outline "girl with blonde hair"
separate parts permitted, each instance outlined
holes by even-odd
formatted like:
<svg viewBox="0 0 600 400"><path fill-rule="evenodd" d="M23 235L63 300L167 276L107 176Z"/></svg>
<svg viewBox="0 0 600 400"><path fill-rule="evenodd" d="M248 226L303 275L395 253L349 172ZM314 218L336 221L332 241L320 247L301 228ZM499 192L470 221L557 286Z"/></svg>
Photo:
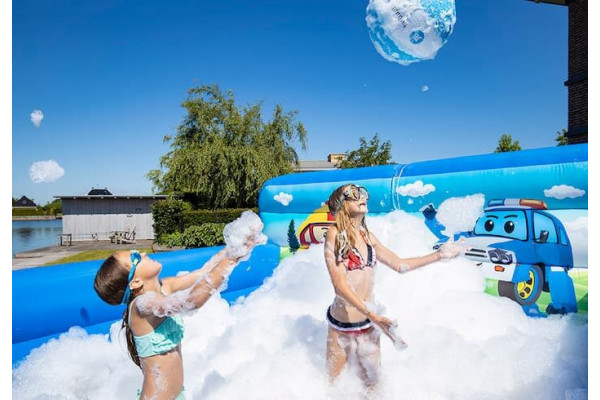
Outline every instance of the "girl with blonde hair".
<svg viewBox="0 0 600 400"><path fill-rule="evenodd" d="M457 257L462 251L461 242L444 244L439 250L424 256L412 258L401 258L383 245L367 227L365 220L369 195L364 187L349 184L338 187L329 197L328 206L331 213L335 218L335 224L328 230L325 240L325 260L335 292L333 304L327 309L327 318L329 326L327 344L327 364L331 383L341 373L350 357L356 357L363 381L367 388L371 390L375 388L378 380L378 370L380 362L380 332L382 332L401 348L406 346L402 339L396 336L394 323L388 318L375 312L373 304L373 286L374 270L379 261L397 273L405 273L445 258Z"/></svg>

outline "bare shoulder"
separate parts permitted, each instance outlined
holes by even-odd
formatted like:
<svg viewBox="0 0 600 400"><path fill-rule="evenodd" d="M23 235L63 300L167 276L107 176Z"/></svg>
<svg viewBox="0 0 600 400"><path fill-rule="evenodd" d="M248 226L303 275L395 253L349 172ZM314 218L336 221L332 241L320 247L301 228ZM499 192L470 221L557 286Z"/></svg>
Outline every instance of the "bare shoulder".
<svg viewBox="0 0 600 400"><path fill-rule="evenodd" d="M373 232L369 231L368 230L368 235L369 239L374 246L380 245L380 243L376 236L375 236Z"/></svg>
<svg viewBox="0 0 600 400"><path fill-rule="evenodd" d="M328 228L326 233L325 235L327 240L329 240L334 239L338 232L336 225L332 225Z"/></svg>

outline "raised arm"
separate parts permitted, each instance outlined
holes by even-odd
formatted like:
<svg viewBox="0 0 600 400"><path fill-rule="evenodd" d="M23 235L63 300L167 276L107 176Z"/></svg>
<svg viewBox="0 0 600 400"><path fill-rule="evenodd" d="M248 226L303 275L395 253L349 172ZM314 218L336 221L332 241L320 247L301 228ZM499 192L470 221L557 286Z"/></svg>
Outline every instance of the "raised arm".
<svg viewBox="0 0 600 400"><path fill-rule="evenodd" d="M164 293L167 294L173 293L180 290L184 290L195 284L197 280L206 274L218 265L222 261L226 258L226 249L224 248L209 259L202 267L189 273L174 277L169 277L162 280L162 288Z"/></svg>

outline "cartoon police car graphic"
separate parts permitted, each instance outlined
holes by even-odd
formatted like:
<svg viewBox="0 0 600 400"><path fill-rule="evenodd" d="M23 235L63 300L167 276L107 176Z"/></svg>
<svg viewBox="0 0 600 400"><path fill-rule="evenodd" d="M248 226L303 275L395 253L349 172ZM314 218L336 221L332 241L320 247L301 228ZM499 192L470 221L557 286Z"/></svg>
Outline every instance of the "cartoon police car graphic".
<svg viewBox="0 0 600 400"><path fill-rule="evenodd" d="M523 199L497 199L489 201L483 215L477 221L472 231L456 234L455 239L461 236L465 237L467 249L465 256L481 268L486 278L498 281L498 294L518 302L527 314L536 315L541 313L536 303L543 291L550 293L551 302L545 310L547 314L577 312L577 304L573 282L568 272L573 266L573 251L566 231L561 221L549 212L545 203L541 200ZM435 217L437 213L433 205L429 204L420 210L424 216L426 225L440 239L433 247L437 248L449 238L442 233L444 227Z"/></svg>

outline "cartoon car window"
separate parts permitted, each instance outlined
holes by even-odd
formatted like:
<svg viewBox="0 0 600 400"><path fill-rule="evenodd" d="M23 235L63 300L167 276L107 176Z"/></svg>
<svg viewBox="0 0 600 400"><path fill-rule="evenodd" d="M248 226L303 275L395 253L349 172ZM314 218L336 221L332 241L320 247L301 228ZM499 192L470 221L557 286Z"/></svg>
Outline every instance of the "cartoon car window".
<svg viewBox="0 0 600 400"><path fill-rule="evenodd" d="M560 233L559 238L560 236L560 244L563 245L567 246L569 244L566 233L564 229L560 229L559 231Z"/></svg>
<svg viewBox="0 0 600 400"><path fill-rule="evenodd" d="M551 218L538 212L535 211L533 221L535 240L539 242L550 243L558 243L557 232L554 223ZM542 238L547 235L547 239L544 241ZM544 232L544 231L549 232L546 234Z"/></svg>
<svg viewBox="0 0 600 400"><path fill-rule="evenodd" d="M475 235L491 236L495 236L518 239L521 240L527 240L527 220L524 212L519 210L511 210L509 211L487 211L477 222L474 231Z"/></svg>

